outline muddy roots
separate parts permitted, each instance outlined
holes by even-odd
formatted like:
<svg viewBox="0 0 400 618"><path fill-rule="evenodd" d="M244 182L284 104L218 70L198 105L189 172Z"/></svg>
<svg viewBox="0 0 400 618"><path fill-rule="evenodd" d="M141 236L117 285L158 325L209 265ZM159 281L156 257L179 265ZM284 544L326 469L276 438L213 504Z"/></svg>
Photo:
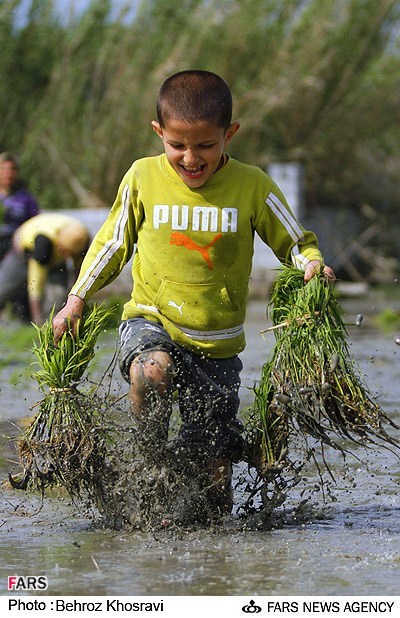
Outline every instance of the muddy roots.
<svg viewBox="0 0 400 618"><path fill-rule="evenodd" d="M108 446L113 441L112 428L105 420L104 404L100 398L84 395L75 389L65 389L50 393L41 401L38 412L22 438L16 442L19 455L19 465L22 471L8 475L13 488L44 491L46 487L57 485L65 488L72 498L79 498L93 491L93 481L103 467Z"/></svg>

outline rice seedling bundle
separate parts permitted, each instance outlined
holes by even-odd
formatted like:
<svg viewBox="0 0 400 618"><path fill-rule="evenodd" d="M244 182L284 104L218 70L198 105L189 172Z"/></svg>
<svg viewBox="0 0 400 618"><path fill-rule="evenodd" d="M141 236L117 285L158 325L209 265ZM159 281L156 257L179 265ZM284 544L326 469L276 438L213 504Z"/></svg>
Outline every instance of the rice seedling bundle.
<svg viewBox="0 0 400 618"><path fill-rule="evenodd" d="M110 429L107 425L101 400L92 393L78 391L78 386L82 381L86 370L95 353L95 347L98 336L105 327L113 311L96 305L89 305L84 308L83 318L79 323L76 336L69 330L64 334L58 345L53 344L52 314L42 327L36 327L38 341L34 343L33 352L39 369L32 374L45 396L39 403L39 410L17 445L23 474L15 477L10 475L10 482L15 488L26 489L43 488L54 484L64 486L72 497L81 496L85 490L90 493L94 484L93 479L100 470L106 454L107 443L111 438Z"/></svg>
<svg viewBox="0 0 400 618"><path fill-rule="evenodd" d="M293 432L304 437L310 436L316 439L322 446L326 444L345 453L352 443L367 445L378 442L387 447L399 447L399 442L386 432L384 426L397 427L371 396L360 372L348 348L346 327L343 321L342 311L332 286L322 274L315 276L305 285L303 279L305 273L293 267L284 267L275 280L267 310L274 325L265 330L275 333L275 344L267 361L263 366L259 385L255 389L254 403L247 419L247 458L257 469L262 478L269 480L274 479L288 462L289 439Z"/></svg>

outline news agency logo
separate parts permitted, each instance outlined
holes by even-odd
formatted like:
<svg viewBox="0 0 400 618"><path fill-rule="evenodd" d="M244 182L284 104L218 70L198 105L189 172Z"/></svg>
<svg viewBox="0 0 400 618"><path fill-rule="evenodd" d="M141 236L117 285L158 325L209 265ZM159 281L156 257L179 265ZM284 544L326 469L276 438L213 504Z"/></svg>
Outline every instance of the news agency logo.
<svg viewBox="0 0 400 618"><path fill-rule="evenodd" d="M31 591L46 590L48 586L47 576L25 576L13 575L8 577L8 591Z"/></svg>
<svg viewBox="0 0 400 618"><path fill-rule="evenodd" d="M242 607L242 611L247 614L257 614L261 612L262 610L261 606L256 605L254 600L251 600L248 605L246 605Z"/></svg>

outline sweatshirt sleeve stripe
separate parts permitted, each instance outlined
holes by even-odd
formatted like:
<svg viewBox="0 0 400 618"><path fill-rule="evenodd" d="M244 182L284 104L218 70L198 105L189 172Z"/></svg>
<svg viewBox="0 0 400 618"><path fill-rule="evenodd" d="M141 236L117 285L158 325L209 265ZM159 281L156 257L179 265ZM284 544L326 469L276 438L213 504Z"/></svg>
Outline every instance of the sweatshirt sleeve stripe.
<svg viewBox="0 0 400 618"><path fill-rule="evenodd" d="M291 255L292 261L296 267L300 268L300 269L304 270L306 266L309 262L310 261L307 257L300 253L300 251L298 245L296 245L292 248Z"/></svg>
<svg viewBox="0 0 400 618"><path fill-rule="evenodd" d="M294 217L277 196L272 193L267 198L266 202L271 209L274 214L279 220L285 228L293 240L296 242L300 240L304 237L303 231Z"/></svg>
<svg viewBox="0 0 400 618"><path fill-rule="evenodd" d="M70 293L78 296L84 299L98 278L103 269L107 266L114 255L122 245L124 241L124 234L128 219L130 196L129 186L127 184L122 191L122 207L114 228L112 238L108 240L99 252L94 258L81 279L79 279L73 287Z"/></svg>

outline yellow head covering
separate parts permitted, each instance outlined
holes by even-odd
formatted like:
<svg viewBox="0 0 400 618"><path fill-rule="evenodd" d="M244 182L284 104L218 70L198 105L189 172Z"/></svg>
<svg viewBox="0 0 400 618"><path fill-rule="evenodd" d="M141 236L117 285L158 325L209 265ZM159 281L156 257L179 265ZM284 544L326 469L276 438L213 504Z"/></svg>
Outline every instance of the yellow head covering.
<svg viewBox="0 0 400 618"><path fill-rule="evenodd" d="M90 240L88 232L84 225L79 222L76 222L69 224L60 229L57 235L57 243L61 250L67 252L71 255L78 255L87 249Z"/></svg>

